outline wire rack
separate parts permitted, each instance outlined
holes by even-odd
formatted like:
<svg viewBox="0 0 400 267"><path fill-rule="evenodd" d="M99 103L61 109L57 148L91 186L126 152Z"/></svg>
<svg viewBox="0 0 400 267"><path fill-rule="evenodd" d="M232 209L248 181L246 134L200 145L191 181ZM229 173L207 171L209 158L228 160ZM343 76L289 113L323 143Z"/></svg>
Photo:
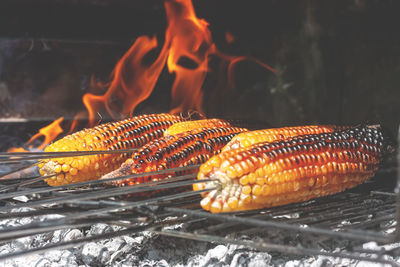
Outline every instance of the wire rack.
<svg viewBox="0 0 400 267"><path fill-rule="evenodd" d="M191 173L156 182L120 188L106 186L103 181L92 181L56 187L48 187L40 176L28 176L28 170L37 159L50 156L42 153L9 154L3 153L0 158L0 164L12 170L1 180L0 195L0 220L15 218L33 218L29 223L3 228L0 232L0 242L4 244L18 238L37 235L62 229L85 227L98 223L120 226L116 231L75 240L49 244L15 252L0 255L0 261L50 250L71 248L88 242L141 232L146 230L159 235L225 244L237 244L261 251L273 251L285 254L306 255L321 255L397 265L394 259L400 255L400 247L372 249L363 248L363 243L374 242L380 245L391 244L400 240L400 231L398 223L400 216L400 199L399 195L400 175L398 169L400 156L390 158L372 180L354 189L336 195L300 203L262 210L220 214L212 214L204 211L199 207L200 192L186 191L178 191L195 183L195 174L199 166L192 166L184 170ZM163 194L144 199L134 198L135 193L162 190ZM16 170L23 174L18 178L6 178ZM153 173L157 174L183 170L182 167ZM56 157L78 155L65 153L50 155ZM115 180L136 177L141 175L125 176L108 180ZM53 219L43 219L43 215L58 215Z"/></svg>

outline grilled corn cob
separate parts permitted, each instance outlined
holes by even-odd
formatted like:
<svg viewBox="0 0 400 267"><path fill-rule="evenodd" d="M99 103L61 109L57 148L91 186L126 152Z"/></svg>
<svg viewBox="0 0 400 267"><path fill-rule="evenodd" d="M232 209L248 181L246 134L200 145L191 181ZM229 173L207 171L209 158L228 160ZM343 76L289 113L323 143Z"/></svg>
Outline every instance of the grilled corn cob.
<svg viewBox="0 0 400 267"><path fill-rule="evenodd" d="M103 178L110 178L133 174L167 169L203 163L211 156L219 152L222 147L234 136L239 133L248 130L243 128L228 127L222 128L209 128L199 129L175 135L168 135L153 141L144 146L135 153L132 158L128 160L118 169L104 176ZM137 184L149 181L155 181L169 176L164 174L129 179L118 181L113 184L123 186Z"/></svg>
<svg viewBox="0 0 400 267"><path fill-rule="evenodd" d="M204 120L186 121L177 123L168 128L164 133L164 136L170 135L174 135L182 133L188 131L205 128L229 127L231 127L230 123L224 120L220 119L202 119Z"/></svg>
<svg viewBox="0 0 400 267"><path fill-rule="evenodd" d="M252 146L223 152L213 157L201 166L197 179L213 179L213 182L192 185L194 190L217 187L217 189L203 195L201 207L214 213L264 208L304 201L314 198L337 193L360 184L373 176L383 156L387 151L387 147L384 143L381 131L376 128L363 127L349 129L337 132L295 137L280 141L256 144Z"/></svg>
<svg viewBox="0 0 400 267"><path fill-rule="evenodd" d="M341 126L325 125L312 125L310 126L302 126L290 127L276 128L266 129L251 131L239 134L232 139L222 150L223 151L245 147L248 147L257 143L272 142L285 139L296 136L300 136L304 135L326 133L343 129L346 128Z"/></svg>
<svg viewBox="0 0 400 267"><path fill-rule="evenodd" d="M178 116L163 114L155 114L153 115L142 115L120 121L99 125L93 128L85 129L67 136L46 147L45 152L86 151L127 149L138 148L151 141L162 136L164 131L173 124L183 120ZM85 181L99 178L103 175L117 168L128 158L129 154L125 153L119 154L105 154L48 159L42 161L38 164L41 175L57 175L45 180L49 185L53 186Z"/></svg>

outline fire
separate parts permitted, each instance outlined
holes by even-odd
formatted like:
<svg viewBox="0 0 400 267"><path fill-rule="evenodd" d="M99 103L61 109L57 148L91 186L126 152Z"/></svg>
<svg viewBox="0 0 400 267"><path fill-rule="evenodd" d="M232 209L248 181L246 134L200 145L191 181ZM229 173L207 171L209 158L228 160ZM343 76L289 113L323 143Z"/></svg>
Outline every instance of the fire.
<svg viewBox="0 0 400 267"><path fill-rule="evenodd" d="M174 114L190 110L202 113L203 96L202 87L204 81L209 70L209 61L211 56L219 57L223 61L222 66L226 66L227 84L233 86L233 70L236 63L243 60L252 60L270 71L275 72L271 67L251 58L226 55L217 50L212 38L208 22L197 17L191 0L164 1L167 18L167 28L165 34L165 39L155 60L149 64L144 64L144 57L160 46L156 37L140 36L116 65L112 74L112 80L107 91L103 94L88 93L83 96L83 102L88 112L89 122L90 127L97 124L96 113L105 111L114 118L129 116L133 113L138 104L147 99L151 94L165 65L175 78L171 89L172 99L170 112ZM194 67L185 67L180 63L183 58L193 63ZM228 42L235 40L233 35L229 34L226 38ZM45 138L45 142L50 143L51 139Z"/></svg>
<svg viewBox="0 0 400 267"><path fill-rule="evenodd" d="M147 67L143 63L143 58L158 46L158 40L154 37L150 38L145 36L139 37L128 51L117 64L113 73L113 79L108 91L103 95L87 94L83 96L83 101L89 113L90 125L95 125L95 112L104 109L113 116L116 112L124 116L131 115L138 104L148 98L152 92L162 70L166 65L170 73L176 75L171 91L172 96L171 113L177 113L190 110L202 112L203 93L201 89L207 74L210 56L217 56L228 62L228 76L232 74L234 65L241 60L252 59L245 57L237 57L225 55L217 50L212 38L208 22L197 17L191 0L177 0L173 1L165 1L165 7L168 23L164 41L161 51L155 61ZM195 68L189 68L182 66L179 61L184 58L188 59L195 64ZM268 66L255 60L253 60L272 72L274 70ZM113 99L119 99L120 103L113 103ZM229 40L233 41L234 37L230 33ZM229 76L228 80L232 80Z"/></svg>
<svg viewBox="0 0 400 267"><path fill-rule="evenodd" d="M40 137L44 137L44 139L41 145L36 147L30 145L29 148L32 149L42 150L43 149L53 140L60 134L64 131L63 130L60 125L64 118L60 117L54 121L50 124L42 128L33 136L30 139L26 144L27 145L31 144L34 141L40 138ZM23 148L19 147L20 148L12 148L7 151L9 152L24 152L28 151Z"/></svg>

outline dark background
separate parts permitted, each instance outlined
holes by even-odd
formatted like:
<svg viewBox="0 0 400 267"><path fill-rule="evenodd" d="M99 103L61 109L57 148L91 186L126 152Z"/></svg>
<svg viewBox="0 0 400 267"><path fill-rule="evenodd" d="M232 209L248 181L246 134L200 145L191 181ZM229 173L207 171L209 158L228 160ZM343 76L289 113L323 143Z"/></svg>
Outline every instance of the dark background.
<svg viewBox="0 0 400 267"><path fill-rule="evenodd" d="M226 54L252 56L274 67L279 72L276 76L251 62L240 63L235 70L235 87L227 90L218 83L218 58L213 59L210 65L211 70L204 86L205 96L204 109L208 116L260 120L272 126L293 125L316 123L352 124L369 123L381 123L394 133L398 127L400 110L400 66L399 1L357 0L305 1L227 1L195 0L194 4L198 17L208 20L217 47ZM128 49L137 37L142 35L157 36L162 42L166 23L163 1L107 0L2 0L0 4L0 118L26 118L34 120L51 120L60 116L71 118L82 109L81 96L90 89L90 80L107 83L115 63ZM153 95L136 109L137 113L168 111L170 90L173 77L165 70L162 74ZM231 33L235 38L232 44L225 40L225 32Z"/></svg>

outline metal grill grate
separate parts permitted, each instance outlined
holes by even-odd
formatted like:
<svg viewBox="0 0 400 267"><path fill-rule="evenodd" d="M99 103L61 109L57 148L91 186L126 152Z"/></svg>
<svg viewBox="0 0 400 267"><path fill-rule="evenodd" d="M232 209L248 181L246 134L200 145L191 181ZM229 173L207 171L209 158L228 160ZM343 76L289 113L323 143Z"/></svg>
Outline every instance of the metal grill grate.
<svg viewBox="0 0 400 267"><path fill-rule="evenodd" d="M137 192L143 192L158 189L174 189L193 184L194 175L177 176L167 180L120 188L116 188L104 186L104 181L93 181L57 187L49 187L44 184L43 178L35 176L1 180L0 192L0 220L24 218L33 218L28 223L4 228L0 231L0 242L4 244L18 238L52 232L61 229L85 227L98 223L105 223L120 227L116 231L69 241L38 246L30 249L0 255L0 260L56 249L72 248L88 242L141 232L145 230L161 235L210 242L241 245L263 251L274 251L287 254L308 255L320 255L394 264L390 259L400 255L400 248L386 249L382 247L378 250L363 248L364 243L373 241L383 245L399 241L399 189L400 176L396 180L396 161L392 159L379 171L374 179L354 189L336 195L310 201L257 211L223 214L212 214L202 211L198 205L200 198L199 192L170 193L145 199L133 199L127 196ZM29 154L15 154L1 154L0 161L9 168L22 169L20 164L30 166L33 158L48 156L40 153ZM43 215L57 215L57 218L49 219ZM128 178L123 176L112 180Z"/></svg>

